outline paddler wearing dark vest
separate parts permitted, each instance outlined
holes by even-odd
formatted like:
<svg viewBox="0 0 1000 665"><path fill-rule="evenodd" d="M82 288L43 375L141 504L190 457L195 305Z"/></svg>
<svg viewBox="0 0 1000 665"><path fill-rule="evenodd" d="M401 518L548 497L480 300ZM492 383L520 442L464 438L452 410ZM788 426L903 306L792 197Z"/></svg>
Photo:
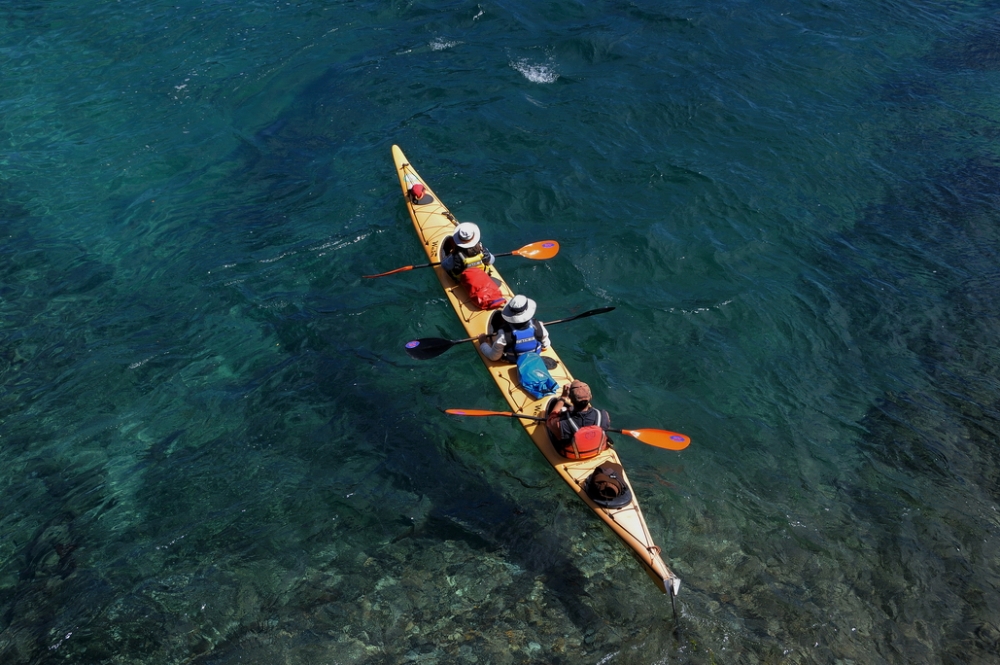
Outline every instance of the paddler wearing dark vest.
<svg viewBox="0 0 1000 665"><path fill-rule="evenodd" d="M495 262L495 258L481 242L481 232L477 225L470 222L464 222L457 225L452 235L444 240L442 247L442 268L457 280L461 273L470 268L479 268L484 270Z"/></svg>
<svg viewBox="0 0 1000 665"><path fill-rule="evenodd" d="M515 295L501 312L503 323L495 333L491 344L491 335L485 333L479 336L480 350L488 359L496 361L502 358L509 362L516 362L518 356L528 353L537 353L550 347L549 336L543 323L533 318L537 303L523 295Z"/></svg>
<svg viewBox="0 0 1000 665"><path fill-rule="evenodd" d="M573 459L583 459L597 455L610 446L605 432L610 426L610 415L605 411L591 406L592 392L587 384L576 379L568 385L563 387L561 396L554 401L547 417L546 425L556 450L562 456Z"/></svg>

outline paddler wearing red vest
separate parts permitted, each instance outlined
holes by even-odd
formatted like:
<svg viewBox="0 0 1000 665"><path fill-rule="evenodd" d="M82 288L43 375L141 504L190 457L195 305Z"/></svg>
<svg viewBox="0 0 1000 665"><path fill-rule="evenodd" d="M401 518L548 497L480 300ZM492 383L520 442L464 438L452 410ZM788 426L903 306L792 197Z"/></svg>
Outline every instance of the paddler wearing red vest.
<svg viewBox="0 0 1000 665"><path fill-rule="evenodd" d="M583 459L595 456L610 446L605 430L610 427L610 415L605 411L591 406L592 393L588 385L581 381L575 380L568 385L563 387L561 396L554 401L546 421L546 425L556 450L562 456L573 459Z"/></svg>
<svg viewBox="0 0 1000 665"><path fill-rule="evenodd" d="M495 258L481 242L481 233L479 228L476 224L469 222L464 222L457 225L451 237L445 239L442 248L442 268L457 280L461 273L470 268L480 268L484 270L495 262Z"/></svg>

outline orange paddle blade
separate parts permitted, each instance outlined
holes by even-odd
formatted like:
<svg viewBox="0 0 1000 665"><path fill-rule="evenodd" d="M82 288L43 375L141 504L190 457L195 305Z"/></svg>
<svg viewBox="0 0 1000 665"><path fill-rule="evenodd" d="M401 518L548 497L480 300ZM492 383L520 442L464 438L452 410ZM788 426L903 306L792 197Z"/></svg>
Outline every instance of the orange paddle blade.
<svg viewBox="0 0 1000 665"><path fill-rule="evenodd" d="M545 260L553 257L559 252L559 242L552 240L545 240L532 243L512 252L515 255L535 260Z"/></svg>
<svg viewBox="0 0 1000 665"><path fill-rule="evenodd" d="M678 451L686 448L690 443L690 437L679 433L664 430L654 429L624 430L620 432L629 435L641 442L653 446Z"/></svg>

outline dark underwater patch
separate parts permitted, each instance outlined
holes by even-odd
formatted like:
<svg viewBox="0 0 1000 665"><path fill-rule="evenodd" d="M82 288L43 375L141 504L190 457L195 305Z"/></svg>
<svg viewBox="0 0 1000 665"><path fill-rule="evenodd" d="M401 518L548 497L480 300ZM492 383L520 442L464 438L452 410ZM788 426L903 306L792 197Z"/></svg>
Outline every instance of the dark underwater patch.
<svg viewBox="0 0 1000 665"><path fill-rule="evenodd" d="M905 362L906 355L918 366L920 380L906 388L887 391L859 423L866 429L857 446L868 460L858 483L836 482L858 523L873 525L872 533L861 536L873 558L867 577L856 586L860 597L884 612L893 633L887 637L908 659L980 660L997 641L992 616L999 599L996 586L975 581L991 576L992 545L998 537L993 518L972 508L968 498L986 495L994 502L1000 500L1000 398L995 390L1000 383L1000 226L1000 166L992 158L978 157L939 164L918 183L890 192L879 206L871 208L819 264L829 275L837 275L834 287L851 309L852 335L874 354L866 361L881 363L880 348L902 344L904 349L885 356L886 362ZM933 616L942 633L932 636L919 627Z"/></svg>
<svg viewBox="0 0 1000 665"><path fill-rule="evenodd" d="M931 65L942 70L955 71L960 70L993 71L1000 70L1000 21L994 11L992 16L979 22L959 39L944 40L936 45L929 59Z"/></svg>

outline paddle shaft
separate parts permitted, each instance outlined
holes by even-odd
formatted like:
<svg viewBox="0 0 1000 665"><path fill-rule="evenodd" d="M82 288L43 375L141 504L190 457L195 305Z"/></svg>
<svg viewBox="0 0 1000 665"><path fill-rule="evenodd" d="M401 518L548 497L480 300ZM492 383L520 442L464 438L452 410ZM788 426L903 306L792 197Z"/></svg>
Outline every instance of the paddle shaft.
<svg viewBox="0 0 1000 665"><path fill-rule="evenodd" d="M526 414L512 414L511 418L512 417L537 421L541 422L546 420L546 418L538 417L534 416L530 416ZM614 428L604 428L606 432L621 433L631 433L631 430L625 430Z"/></svg>
<svg viewBox="0 0 1000 665"><path fill-rule="evenodd" d="M642 429L632 430L612 428L606 428L606 431L627 435L638 441L651 446L678 451L685 449L690 443L690 437L674 432L657 429ZM497 416L542 421L547 419L522 413L469 409L445 409L445 413L453 415L481 417L486 416Z"/></svg>
<svg viewBox="0 0 1000 665"><path fill-rule="evenodd" d="M441 262L433 262L431 263L419 264L405 267L404 269L398 269L398 271L409 270L437 266L441 265ZM511 256L515 254L514 250L509 252L501 253L492 255L495 257L500 257Z"/></svg>
<svg viewBox="0 0 1000 665"><path fill-rule="evenodd" d="M548 326L554 325L608 312L614 309L614 307L604 307L586 311L577 315L553 321L543 322L543 325ZM447 340L453 345L471 341L479 340L479 336L456 340ZM491 336L497 334L495 333L487 333ZM531 416L524 416L531 418Z"/></svg>
<svg viewBox="0 0 1000 665"><path fill-rule="evenodd" d="M517 255L534 260L544 260L552 257L559 251L559 244L555 241L550 240L531 243L516 250L492 255L495 257L501 257ZM428 263L406 266L382 273L374 275L365 275L364 278L375 278L412 270L420 268L432 267L441 265L440 261Z"/></svg>
<svg viewBox="0 0 1000 665"><path fill-rule="evenodd" d="M477 411L479 412L458 413L456 409L444 411L452 415L492 416L502 416L537 421L541 422L546 420L546 418L525 414L509 412ZM632 430L626 430L614 428L605 428L605 431L617 433L631 434Z"/></svg>
<svg viewBox="0 0 1000 665"><path fill-rule="evenodd" d="M453 340L441 338L423 338L410 341L405 346L406 352L409 356L419 360L426 360L437 357L454 346L462 343L479 340L479 336ZM545 323L544 325L552 325L604 313L613 310L615 307L605 307L592 310L567 318Z"/></svg>

